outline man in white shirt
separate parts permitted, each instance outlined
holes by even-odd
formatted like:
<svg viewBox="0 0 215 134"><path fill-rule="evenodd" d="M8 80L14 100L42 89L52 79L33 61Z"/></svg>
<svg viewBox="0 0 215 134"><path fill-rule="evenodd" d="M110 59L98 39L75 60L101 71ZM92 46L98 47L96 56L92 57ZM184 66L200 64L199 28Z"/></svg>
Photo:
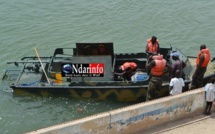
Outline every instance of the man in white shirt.
<svg viewBox="0 0 215 134"><path fill-rule="evenodd" d="M206 106L204 114L206 115L210 115L211 113L211 109L213 102L215 98L215 83L214 85L215 81L215 77L212 77L211 79L211 83L208 83L204 88L206 92Z"/></svg>
<svg viewBox="0 0 215 134"><path fill-rule="evenodd" d="M170 91L170 95L175 95L183 92L182 91L182 90L184 86L185 86L184 81L181 77L180 72L180 70L176 70L175 75L175 77L171 79L169 87Z"/></svg>

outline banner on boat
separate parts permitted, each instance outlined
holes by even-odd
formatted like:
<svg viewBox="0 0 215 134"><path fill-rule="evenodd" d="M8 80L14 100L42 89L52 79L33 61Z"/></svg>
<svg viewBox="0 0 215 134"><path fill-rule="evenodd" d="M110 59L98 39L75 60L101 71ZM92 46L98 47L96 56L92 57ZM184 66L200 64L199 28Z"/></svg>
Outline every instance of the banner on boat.
<svg viewBox="0 0 215 134"><path fill-rule="evenodd" d="M62 64L62 76L65 77L104 77L104 63L88 63L90 64L83 63L85 64L79 63L72 64L70 63L64 63L66 64Z"/></svg>

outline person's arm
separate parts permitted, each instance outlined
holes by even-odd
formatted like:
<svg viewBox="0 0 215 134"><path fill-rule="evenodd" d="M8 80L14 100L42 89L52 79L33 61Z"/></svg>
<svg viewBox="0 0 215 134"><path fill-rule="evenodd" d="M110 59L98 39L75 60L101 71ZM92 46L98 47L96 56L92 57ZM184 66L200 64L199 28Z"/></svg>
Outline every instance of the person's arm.
<svg viewBox="0 0 215 134"><path fill-rule="evenodd" d="M209 86L209 84L206 84L204 88L205 91L207 91Z"/></svg>
<svg viewBox="0 0 215 134"><path fill-rule="evenodd" d="M182 68L183 70L186 66L186 64L183 60L182 62Z"/></svg>
<svg viewBox="0 0 215 134"><path fill-rule="evenodd" d="M171 92L172 90L174 85L173 84L172 78L170 81L169 88L169 93L171 96Z"/></svg>
<svg viewBox="0 0 215 134"><path fill-rule="evenodd" d="M183 83L182 88L186 86L185 85L183 78L182 79Z"/></svg>
<svg viewBox="0 0 215 134"><path fill-rule="evenodd" d="M199 64L197 66L193 76L196 77L196 76L199 71L204 60L204 55L202 53L200 57Z"/></svg>
<svg viewBox="0 0 215 134"><path fill-rule="evenodd" d="M148 43L147 43L145 48L145 52L148 53Z"/></svg>
<svg viewBox="0 0 215 134"><path fill-rule="evenodd" d="M170 93L173 88L173 86L169 86L169 91Z"/></svg>
<svg viewBox="0 0 215 134"><path fill-rule="evenodd" d="M112 72L113 74L118 75L123 75L124 72L120 73Z"/></svg>
<svg viewBox="0 0 215 134"><path fill-rule="evenodd" d="M204 54L201 54L199 64L198 63L197 69L200 69L202 64L203 64L204 58Z"/></svg>
<svg viewBox="0 0 215 134"><path fill-rule="evenodd" d="M153 59L150 63L146 64L147 74L150 74L151 68L155 66L155 61Z"/></svg>
<svg viewBox="0 0 215 134"><path fill-rule="evenodd" d="M146 64L146 68L149 69L153 67L154 65L155 67L155 61L153 59L152 61Z"/></svg>
<svg viewBox="0 0 215 134"><path fill-rule="evenodd" d="M168 63L166 63L166 68L168 69L164 69L163 75L164 74L165 74L169 72L170 77L172 74L172 70L173 70L171 65Z"/></svg>
<svg viewBox="0 0 215 134"><path fill-rule="evenodd" d="M125 73L130 73L134 70L130 67L129 67L125 69L124 72Z"/></svg>
<svg viewBox="0 0 215 134"><path fill-rule="evenodd" d="M205 58L204 54L201 54L199 62L199 65L197 66L201 67L203 63Z"/></svg>
<svg viewBox="0 0 215 134"><path fill-rule="evenodd" d="M160 53L160 46L158 42L158 49L157 53Z"/></svg>

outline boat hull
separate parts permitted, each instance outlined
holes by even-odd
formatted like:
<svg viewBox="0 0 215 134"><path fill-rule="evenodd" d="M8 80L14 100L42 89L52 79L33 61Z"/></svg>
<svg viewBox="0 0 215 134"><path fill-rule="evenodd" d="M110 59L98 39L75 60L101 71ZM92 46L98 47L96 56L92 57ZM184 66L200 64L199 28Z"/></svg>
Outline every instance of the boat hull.
<svg viewBox="0 0 215 134"><path fill-rule="evenodd" d="M146 101L147 90L148 86L130 86L124 87L120 86L118 87L110 86L106 87L102 86L90 87L60 87L50 86L47 86L43 87L12 87L14 91L14 94L19 95L30 95L49 96L58 96L71 97L76 99L95 100L102 101L107 100L123 102L141 102ZM160 96L161 97L168 96L168 85L164 85L161 89Z"/></svg>

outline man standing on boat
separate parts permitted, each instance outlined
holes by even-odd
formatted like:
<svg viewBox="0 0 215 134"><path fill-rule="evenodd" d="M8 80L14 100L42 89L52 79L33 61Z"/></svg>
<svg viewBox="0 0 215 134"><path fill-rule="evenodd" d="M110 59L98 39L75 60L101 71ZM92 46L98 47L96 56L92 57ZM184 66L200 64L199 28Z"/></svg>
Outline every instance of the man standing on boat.
<svg viewBox="0 0 215 134"><path fill-rule="evenodd" d="M176 70L179 70L179 77L183 77L181 78L185 77L183 75L183 70L186 65L183 61L180 60L178 52L174 52L172 53L171 54L172 58L174 61L171 67L171 76L169 77L173 78L176 77Z"/></svg>
<svg viewBox="0 0 215 134"><path fill-rule="evenodd" d="M164 56L159 54L157 55L152 56L152 61L148 64L146 66L148 72L147 73L151 75L151 77L148 88L147 93L146 101L147 99L147 101L159 98L160 96L160 91L162 86L163 80L163 78L162 77L165 72L164 73L165 69L166 65L167 67L167 63L166 60L162 57Z"/></svg>
<svg viewBox="0 0 215 134"><path fill-rule="evenodd" d="M191 90L194 89L201 87L203 87L203 81L204 75L207 69L207 66L210 60L210 52L208 48L207 49L205 44L202 44L200 47L200 51L197 56L196 63L196 69L192 77L191 87L190 88Z"/></svg>
<svg viewBox="0 0 215 134"><path fill-rule="evenodd" d="M153 36L147 40L146 50L145 48L145 50L148 55L147 59L153 54L158 54L160 50L159 43L159 42L156 36Z"/></svg>

